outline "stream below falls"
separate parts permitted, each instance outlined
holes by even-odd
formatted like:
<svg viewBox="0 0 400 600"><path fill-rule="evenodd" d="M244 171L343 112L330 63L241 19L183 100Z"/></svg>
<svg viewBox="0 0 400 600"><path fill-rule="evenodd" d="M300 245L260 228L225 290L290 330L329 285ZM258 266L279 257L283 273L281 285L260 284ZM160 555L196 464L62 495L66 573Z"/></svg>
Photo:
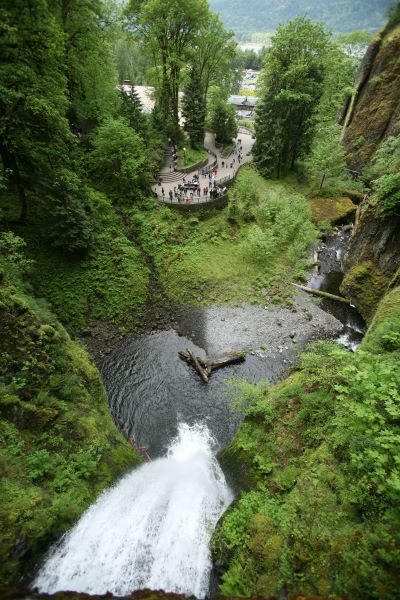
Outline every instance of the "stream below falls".
<svg viewBox="0 0 400 600"><path fill-rule="evenodd" d="M122 478L115 486L103 493L74 526L49 552L32 585L44 592L73 590L95 594L109 592L121 596L142 588L159 589L203 598L209 594L209 579L212 566L209 543L215 525L234 497L214 456L231 441L242 419L230 407L235 393L232 379L241 378L253 382L264 380L274 383L283 377L288 368L298 360L299 353L312 339L335 338L353 351L363 335L363 322L351 307L320 303L300 293L289 308L243 304L235 307L188 307L178 315L176 328L125 338L104 361L101 369L113 418L127 439L134 437L137 446L146 446L152 460ZM336 293L341 280L341 258L348 239L340 232L329 237L320 252L321 268L310 275L308 286ZM237 350L246 351L246 362L215 371L206 386L195 371L179 358L178 351L185 350L189 345L197 356L214 355Z"/></svg>

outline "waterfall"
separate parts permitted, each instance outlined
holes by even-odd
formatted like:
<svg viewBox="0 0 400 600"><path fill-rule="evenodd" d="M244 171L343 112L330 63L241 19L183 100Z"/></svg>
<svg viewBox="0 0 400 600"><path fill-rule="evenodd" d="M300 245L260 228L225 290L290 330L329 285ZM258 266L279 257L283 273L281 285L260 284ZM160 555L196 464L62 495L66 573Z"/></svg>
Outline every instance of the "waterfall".
<svg viewBox="0 0 400 600"><path fill-rule="evenodd" d="M125 476L112 488L104 492L73 527L50 552L32 585L42 592L50 593L69 590L102 595L108 591L120 596L137 589L159 589L203 598L208 592L211 563L209 541L217 521L233 498L214 455L212 438L205 426L180 424L177 436L168 449L166 456L144 465Z"/></svg>

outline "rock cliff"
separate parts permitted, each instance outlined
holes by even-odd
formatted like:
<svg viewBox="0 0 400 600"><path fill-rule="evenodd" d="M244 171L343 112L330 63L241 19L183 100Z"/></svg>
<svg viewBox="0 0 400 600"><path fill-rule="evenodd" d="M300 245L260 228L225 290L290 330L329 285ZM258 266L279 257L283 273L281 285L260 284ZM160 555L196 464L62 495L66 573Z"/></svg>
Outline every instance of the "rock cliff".
<svg viewBox="0 0 400 600"><path fill-rule="evenodd" d="M388 137L400 135L400 25L390 24L379 33L371 44L362 63L356 93L347 111L345 122L344 144L347 150L349 169L362 174L363 167L371 161L380 146ZM372 194L360 205L355 233L352 238L346 260L346 275L342 285L342 292L353 299L364 318L370 323L379 301L391 285L395 284L399 277L400 253L400 216L382 217L376 198Z"/></svg>
<svg viewBox="0 0 400 600"><path fill-rule="evenodd" d="M388 26L378 34L370 45L362 63L354 96L349 103L344 121L344 136L343 140L348 156L349 168L359 173L365 164L370 161L380 144L389 137L398 135L400 131L400 25L394 26Z"/></svg>

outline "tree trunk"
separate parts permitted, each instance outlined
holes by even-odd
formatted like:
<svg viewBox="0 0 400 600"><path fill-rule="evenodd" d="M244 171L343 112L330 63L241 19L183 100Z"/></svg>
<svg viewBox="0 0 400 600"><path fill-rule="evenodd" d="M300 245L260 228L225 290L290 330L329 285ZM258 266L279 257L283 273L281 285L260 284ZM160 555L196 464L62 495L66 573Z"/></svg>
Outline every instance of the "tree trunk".
<svg viewBox="0 0 400 600"><path fill-rule="evenodd" d="M179 356L189 364L194 367L204 382L208 384L209 376L212 371L219 369L232 364L236 364L245 361L245 354L241 352L226 353L217 357L207 357L205 358L195 357L192 351L188 347L186 352L178 352Z"/></svg>
<svg viewBox="0 0 400 600"><path fill-rule="evenodd" d="M292 283L292 287L293 286L304 291L313 295L322 297L338 301L349 304L351 304L351 300L343 297L332 294L329 293L324 291L311 288L301 285Z"/></svg>
<svg viewBox="0 0 400 600"><path fill-rule="evenodd" d="M189 348L187 348L187 352L190 358L191 362L200 376L204 382L204 383L208 383L208 376L206 370L206 369L201 367L199 362L192 352Z"/></svg>

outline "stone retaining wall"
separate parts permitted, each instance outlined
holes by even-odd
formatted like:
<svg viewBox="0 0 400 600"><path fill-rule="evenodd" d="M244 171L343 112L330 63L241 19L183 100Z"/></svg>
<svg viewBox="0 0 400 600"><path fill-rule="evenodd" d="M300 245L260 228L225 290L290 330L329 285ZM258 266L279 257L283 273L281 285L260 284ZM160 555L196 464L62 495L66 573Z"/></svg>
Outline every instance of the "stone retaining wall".
<svg viewBox="0 0 400 600"><path fill-rule="evenodd" d="M196 212L205 209L207 210L211 208L224 208L228 203L228 193L225 194L217 198L203 202L180 203L173 202L173 203L161 200L162 204L171 208L180 210L182 212Z"/></svg>
<svg viewBox="0 0 400 600"><path fill-rule="evenodd" d="M182 173L188 173L201 169L208 164L208 155L206 158L199 162L188 166L187 167L179 168L178 171Z"/></svg>

